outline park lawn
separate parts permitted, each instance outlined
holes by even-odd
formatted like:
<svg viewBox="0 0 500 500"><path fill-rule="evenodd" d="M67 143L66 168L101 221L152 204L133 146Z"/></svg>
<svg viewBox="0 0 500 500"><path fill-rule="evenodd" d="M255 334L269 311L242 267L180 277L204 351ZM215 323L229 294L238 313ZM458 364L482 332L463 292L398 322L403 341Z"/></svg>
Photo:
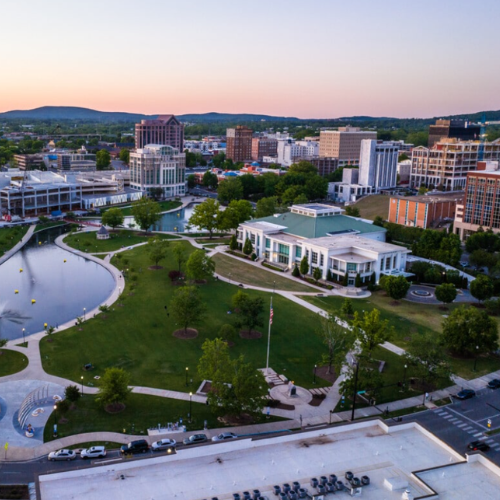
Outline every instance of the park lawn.
<svg viewBox="0 0 500 500"><path fill-rule="evenodd" d="M367 219L374 220L377 215L381 216L384 220L388 218L389 209L390 197L385 195L370 195L359 200L354 206L360 210L360 216Z"/></svg>
<svg viewBox="0 0 500 500"><path fill-rule="evenodd" d="M57 221L49 222L42 224L37 224L34 232L36 233L40 231L54 227L60 226L68 224L68 223L62 220Z"/></svg>
<svg viewBox="0 0 500 500"><path fill-rule="evenodd" d="M153 271L147 269L150 265L143 247L138 247L126 253L132 279L135 275L137 282L129 278L119 304L114 304L109 312L87 320L80 331L75 327L51 336L52 343L43 338L40 344L44 369L49 373L78 381L83 374L85 384L94 383L94 375L102 376L106 367L120 366L130 373L132 385L171 389L189 392L197 389L201 381L197 374L197 365L202 353L201 347L205 339L215 339L223 323L236 324L236 315L227 313L231 310L231 297L242 288L220 281L211 280L208 284L200 286L201 297L208 311L205 317L194 326L200 331L198 337L191 340L182 340L172 336L173 331L179 328L165 310L176 288L168 278L169 271L178 267L170 250L167 260L160 262L164 269ZM320 322L315 314L278 295L273 295L274 317L271 337L270 366L301 386L312 387L314 364L318 363L325 348L316 332ZM245 359L258 369L266 366L267 333L270 293L246 290L249 295L263 297L265 306L262 316L261 338L253 340L240 339L239 335L230 351L233 356L245 355ZM96 368L90 372L84 372L82 366L91 362ZM193 246L184 241L187 251L193 251ZM188 370L188 386L186 386L186 366ZM116 256L112 262L118 263Z"/></svg>
<svg viewBox="0 0 500 500"><path fill-rule="evenodd" d="M176 201L162 201L157 203L161 206L160 207L162 212L170 211L182 206L182 202ZM102 210L100 214L101 218L103 213L111 208L120 208L124 216L132 216L132 206L120 207L113 206L106 209L106 210Z"/></svg>
<svg viewBox="0 0 500 500"><path fill-rule="evenodd" d="M23 354L16 351L11 350L7 349L0 349L0 377L13 374L18 372L22 370L28 366L28 358Z"/></svg>
<svg viewBox="0 0 500 500"><path fill-rule="evenodd" d="M221 253L217 253L212 257L216 265L216 272L228 279L230 274L231 281L266 288L272 290L275 285L275 290L282 290L296 292L309 292L314 293L316 290L294 279L289 279L270 272L263 267L256 267L246 263L243 260L225 255Z"/></svg>
<svg viewBox="0 0 500 500"><path fill-rule="evenodd" d="M106 412L93 395L85 395L78 401L74 410L68 410L64 416L68 423L61 423L61 416L58 412L58 434L59 438L81 433L105 431L147 436L147 428L157 427L159 422L164 425L182 420L189 430L203 429L205 419L211 428L224 426L216 419L206 404L192 403L192 415L191 424L188 423L189 401L179 400L139 394L131 393L127 401L125 410L116 414L110 414ZM53 440L53 428L55 416L53 411L44 429L44 443ZM129 440L125 438L125 443Z"/></svg>
<svg viewBox="0 0 500 500"><path fill-rule="evenodd" d="M158 235L163 239L178 239L177 236L166 234L148 233L148 236L144 236L144 233L125 230L114 233L110 233L110 238L105 240L98 240L95 231L89 232L70 233L65 237L64 242L72 248L92 253L99 252L109 252L148 241L150 238Z"/></svg>
<svg viewBox="0 0 500 500"><path fill-rule="evenodd" d="M17 226L10 228L0 228L0 256L1 256L12 248L18 243L19 243L24 236L27 232L30 226Z"/></svg>
<svg viewBox="0 0 500 500"><path fill-rule="evenodd" d="M389 341L402 348L406 349L412 336L431 332L437 335L441 334L444 317L462 304L452 304L448 306L448 311L441 310L438 305L432 305L416 303L403 300L397 305L391 305L392 299L385 295L383 291L373 293L368 299L351 299L354 310L359 312L366 311L376 308L380 311L381 318L389 321L389 325L394 327L395 335ZM474 372L474 358L460 358L449 356L448 360L454 373L468 379L485 375L500 368L500 359L494 355L479 357ZM329 312L339 314L342 303L345 299L341 297L324 297L302 296L303 299ZM498 324L500 318L493 317Z"/></svg>

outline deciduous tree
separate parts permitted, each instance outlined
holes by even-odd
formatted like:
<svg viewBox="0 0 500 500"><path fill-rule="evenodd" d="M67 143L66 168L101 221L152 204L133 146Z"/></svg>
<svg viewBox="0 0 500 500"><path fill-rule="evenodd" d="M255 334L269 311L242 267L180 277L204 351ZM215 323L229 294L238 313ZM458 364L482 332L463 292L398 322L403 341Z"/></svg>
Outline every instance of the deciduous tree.
<svg viewBox="0 0 500 500"><path fill-rule="evenodd" d="M454 284L450 283L444 283L435 288L435 293L436 299L443 303L448 304L452 303L455 299L457 295L457 291Z"/></svg>
<svg viewBox="0 0 500 500"><path fill-rule="evenodd" d="M480 302L489 299L493 296L494 291L494 287L493 283L491 279L484 275L478 275L470 284L470 294Z"/></svg>
<svg viewBox="0 0 500 500"><path fill-rule="evenodd" d="M118 208L111 208L106 210L102 216L102 224L109 226L113 229L123 224L124 218L123 212Z"/></svg>
<svg viewBox="0 0 500 500"><path fill-rule="evenodd" d="M205 313L206 309L202 301L197 287L193 286L183 286L175 291L170 304L170 310L172 313L175 320L184 327L184 331L186 334L188 326L200 320Z"/></svg>
<svg viewBox="0 0 500 500"><path fill-rule="evenodd" d="M364 352L367 351L370 358L374 347L388 341L394 331L389 325L388 320L381 320L379 310L374 309L370 311L363 312L362 316L357 312L354 313L353 325L355 334Z"/></svg>
<svg viewBox="0 0 500 500"><path fill-rule="evenodd" d="M319 333L323 342L327 348L327 353L322 355L322 363L328 366L327 374L331 374L334 367L339 375L343 364L344 364L347 353L352 349L355 338L351 331L345 329L339 324L336 317L332 314L326 317L320 314L319 316L320 322L320 326Z"/></svg>
<svg viewBox="0 0 500 500"><path fill-rule="evenodd" d="M210 239L211 239L215 230L218 229L221 221L221 212L219 203L213 199L209 198L202 203L194 206L193 212L189 220L189 224L209 232Z"/></svg>
<svg viewBox="0 0 500 500"><path fill-rule="evenodd" d="M99 381L99 391L96 399L105 406L116 406L125 403L131 391L129 388L130 378L128 373L121 368L115 367L107 368Z"/></svg>
<svg viewBox="0 0 500 500"><path fill-rule="evenodd" d="M187 275L190 279L198 282L212 277L214 273L215 269L215 264L213 260L208 256L204 250L198 249L193 252L189 257L186 263L186 271Z"/></svg>
<svg viewBox="0 0 500 500"><path fill-rule="evenodd" d="M157 267L160 261L165 259L169 246L169 241L162 239L159 235L149 239L146 248L150 261Z"/></svg>
<svg viewBox="0 0 500 500"><path fill-rule="evenodd" d="M247 326L250 334L251 334L253 329L257 326L262 326L263 322L262 315L264 311L264 300L260 297L251 297L240 290L233 296L232 300L233 306L240 320L240 326Z"/></svg>
<svg viewBox="0 0 500 500"><path fill-rule="evenodd" d="M133 203L131 211L134 218L136 222L142 230L147 232L150 226L156 223L161 217L161 208L159 204L148 198L144 197L139 200Z"/></svg>

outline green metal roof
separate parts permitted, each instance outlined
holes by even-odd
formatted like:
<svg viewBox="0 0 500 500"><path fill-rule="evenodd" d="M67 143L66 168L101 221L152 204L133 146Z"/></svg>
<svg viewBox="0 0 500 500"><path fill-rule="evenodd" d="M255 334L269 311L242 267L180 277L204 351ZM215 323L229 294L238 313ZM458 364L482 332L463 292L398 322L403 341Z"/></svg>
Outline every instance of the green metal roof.
<svg viewBox="0 0 500 500"><path fill-rule="evenodd" d="M361 234L375 232L386 231L385 228L361 221L349 216L341 215L314 217L288 212L277 216L271 216L250 221L253 222L264 221L288 227L282 232L304 238L315 238L327 236L330 233L348 233L354 231Z"/></svg>

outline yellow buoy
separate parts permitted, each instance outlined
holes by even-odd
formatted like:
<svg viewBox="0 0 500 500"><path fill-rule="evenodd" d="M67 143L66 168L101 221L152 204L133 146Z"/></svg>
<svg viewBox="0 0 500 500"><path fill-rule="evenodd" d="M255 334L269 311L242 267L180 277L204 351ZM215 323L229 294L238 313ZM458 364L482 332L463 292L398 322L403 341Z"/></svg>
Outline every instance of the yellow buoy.
<svg viewBox="0 0 500 500"><path fill-rule="evenodd" d="M16 294L18 294L18 290L16 288L15 293Z"/></svg>
<svg viewBox="0 0 500 500"><path fill-rule="evenodd" d="M39 242L39 245L42 245L42 242Z"/></svg>
<svg viewBox="0 0 500 500"><path fill-rule="evenodd" d="M35 304L36 302L35 298L34 300L33 298L31 301L32 304Z"/></svg>
<svg viewBox="0 0 500 500"><path fill-rule="evenodd" d="M21 267L19 271L22 272L23 272L23 269Z"/></svg>
<svg viewBox="0 0 500 500"><path fill-rule="evenodd" d="M66 259L64 259L64 263L68 262L66 260Z"/></svg>
<svg viewBox="0 0 500 500"><path fill-rule="evenodd" d="M46 329L48 325L47 323L44 323L44 328Z"/></svg>

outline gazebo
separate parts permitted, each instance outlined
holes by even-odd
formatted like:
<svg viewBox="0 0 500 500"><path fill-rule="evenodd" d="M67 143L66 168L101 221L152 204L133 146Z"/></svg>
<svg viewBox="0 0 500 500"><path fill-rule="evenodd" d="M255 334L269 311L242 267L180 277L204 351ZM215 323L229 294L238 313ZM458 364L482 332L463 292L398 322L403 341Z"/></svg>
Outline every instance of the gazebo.
<svg viewBox="0 0 500 500"><path fill-rule="evenodd" d="M106 229L104 225L102 225L97 232L97 239L102 240L109 239L110 237L108 230Z"/></svg>

